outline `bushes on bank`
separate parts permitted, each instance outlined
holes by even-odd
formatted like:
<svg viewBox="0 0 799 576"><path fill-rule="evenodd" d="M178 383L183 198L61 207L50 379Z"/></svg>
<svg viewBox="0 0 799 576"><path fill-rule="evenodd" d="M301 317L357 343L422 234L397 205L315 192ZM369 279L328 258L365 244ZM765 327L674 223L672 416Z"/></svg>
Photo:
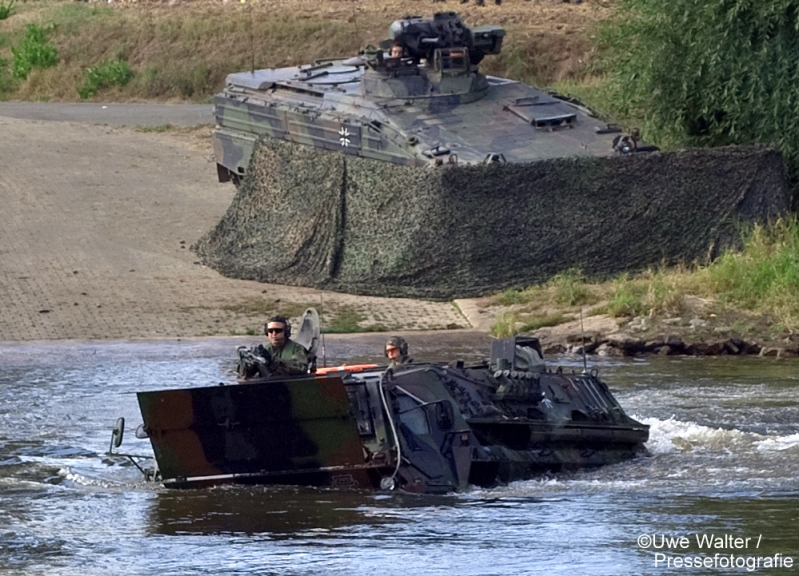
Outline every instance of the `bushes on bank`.
<svg viewBox="0 0 799 576"><path fill-rule="evenodd" d="M87 67L84 71L84 83L77 90L82 99L86 99L102 89L113 86L125 86L132 79L134 74L127 62L118 60L110 60L101 63L94 67Z"/></svg>
<svg viewBox="0 0 799 576"><path fill-rule="evenodd" d="M0 1L0 20L4 20L10 17L14 12L14 0L10 0L10 1L7 5L4 1Z"/></svg>
<svg viewBox="0 0 799 576"><path fill-rule="evenodd" d="M799 324L799 217L794 215L765 226L756 225L743 233L743 250L727 252L707 266L663 268L632 276L626 273L605 284L594 284L578 273L571 274L571 283L583 285L572 290L594 296L589 300L574 302L563 301L556 290L557 282L550 281L547 285L529 287L522 291L508 290L493 297L492 304L513 306L514 310L498 318L493 330L496 335L508 335L532 329L530 321L536 310L556 308L577 311L574 305L599 300L608 302L595 311L617 317L632 317L652 314L670 316L683 314L685 297L691 295L715 302L717 311L730 309L768 315L777 324L776 328L794 332ZM530 326L519 326L526 321Z"/></svg>
<svg viewBox="0 0 799 576"><path fill-rule="evenodd" d="M12 70L15 77L21 80L27 78L33 68L43 69L54 66L58 62L57 51L53 43L46 39L47 30L35 24L28 24L26 34L22 42L15 48L11 49L13 57Z"/></svg>
<svg viewBox="0 0 799 576"><path fill-rule="evenodd" d="M799 175L799 8L799 0L620 0L617 12L604 28L603 36L608 56L604 68L611 79L607 98L622 116L644 118L644 137L667 146L711 146L753 143L776 144L785 156L794 179Z"/></svg>

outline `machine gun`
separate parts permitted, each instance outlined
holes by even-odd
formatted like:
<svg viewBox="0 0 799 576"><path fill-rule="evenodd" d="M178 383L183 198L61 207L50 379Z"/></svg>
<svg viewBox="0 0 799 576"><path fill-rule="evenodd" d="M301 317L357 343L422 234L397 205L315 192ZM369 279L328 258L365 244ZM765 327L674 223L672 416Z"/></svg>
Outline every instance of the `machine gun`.
<svg viewBox="0 0 799 576"><path fill-rule="evenodd" d="M237 372L240 378L244 379L251 378L257 375L263 377L271 375L269 368L271 361L271 354L261 345L250 348L243 346L236 347L239 357L239 362L237 366Z"/></svg>

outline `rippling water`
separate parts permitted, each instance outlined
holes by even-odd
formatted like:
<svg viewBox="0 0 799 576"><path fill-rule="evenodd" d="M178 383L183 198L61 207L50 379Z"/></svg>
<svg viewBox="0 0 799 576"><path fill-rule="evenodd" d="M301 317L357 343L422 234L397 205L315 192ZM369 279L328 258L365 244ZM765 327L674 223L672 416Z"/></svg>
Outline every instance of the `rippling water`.
<svg viewBox="0 0 799 576"><path fill-rule="evenodd" d="M233 381L234 339L190 342L0 345L0 572L19 574L467 574L589 574L740 573L791 574L799 571L785 566L785 557L799 561L799 361L759 358L650 359L594 362L628 413L651 425L650 457L593 471L554 476L442 497L365 493L306 488L227 487L173 492L148 482L126 459L106 456L114 419L124 415L129 429L121 450L149 455L149 443L134 438L131 431L140 420L134 392ZM487 349L486 337L470 334L409 337L417 358L480 358ZM327 337L326 353L330 363L364 361L380 350L384 336ZM696 539L714 534L741 538L741 547L729 540L716 547L700 546ZM581 368L580 359L559 356L548 363ZM697 558L714 563L700 569L673 566ZM673 539L686 537L688 547Z"/></svg>

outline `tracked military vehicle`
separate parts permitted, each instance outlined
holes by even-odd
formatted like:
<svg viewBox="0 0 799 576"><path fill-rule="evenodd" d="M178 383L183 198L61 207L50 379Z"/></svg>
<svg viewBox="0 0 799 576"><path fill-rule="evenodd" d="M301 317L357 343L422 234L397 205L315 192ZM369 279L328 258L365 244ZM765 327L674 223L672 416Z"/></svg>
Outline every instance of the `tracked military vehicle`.
<svg viewBox="0 0 799 576"><path fill-rule="evenodd" d="M430 19L408 18L393 23L387 44L350 59L325 60L306 66L230 74L226 89L214 100L217 123L213 144L220 179L242 183L224 218L193 247L203 263L229 277L368 295L445 299L473 297L547 281L557 274L577 269L589 277L606 278L672 262L704 262L738 241L741 223L767 222L787 212L790 197L783 160L776 150L748 147L647 153L634 129L628 135L593 116L579 104L517 82L481 74L479 63L500 52L505 32L495 25L468 29L454 13L444 13Z"/></svg>
<svg viewBox="0 0 799 576"><path fill-rule="evenodd" d="M499 26L466 27L455 13L437 13L432 19L408 18L394 22L389 29L391 39L380 48L368 48L356 58L318 60L312 65L229 74L225 90L216 97L214 107L217 124L213 144L220 181L238 180L246 174L256 139L263 135L313 147L391 163L415 166L450 164L517 163L574 156L608 156L618 152L631 153L639 149L635 135L620 135L621 130L605 124L577 103L514 81L481 74L478 67L485 56L500 54L505 31Z"/></svg>
<svg viewBox="0 0 799 576"><path fill-rule="evenodd" d="M627 416L596 371L567 372L545 366L537 339L520 337L493 341L489 360L471 365L460 361L404 364L391 369L384 366L347 366L319 369L307 375L279 376L259 371L243 371L255 375L230 384L137 393L145 432L151 443L157 462L157 478L170 488L189 488L228 483L313 485L435 493L463 490L470 484L483 486L529 478L539 474L617 463L644 452L649 427ZM316 349L312 338L302 339L302 331L296 342L308 342L311 359ZM253 358L241 350L243 362Z"/></svg>

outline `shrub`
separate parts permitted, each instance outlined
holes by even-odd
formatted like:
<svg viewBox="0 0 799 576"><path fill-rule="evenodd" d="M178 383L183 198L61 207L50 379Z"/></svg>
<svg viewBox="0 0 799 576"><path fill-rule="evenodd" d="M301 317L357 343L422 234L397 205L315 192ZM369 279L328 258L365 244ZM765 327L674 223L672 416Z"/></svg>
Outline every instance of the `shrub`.
<svg viewBox="0 0 799 576"><path fill-rule="evenodd" d="M28 24L25 37L17 48L12 48L13 61L12 70L15 77L22 80L28 76L33 68L43 69L54 66L57 62L57 51L53 43L46 40L47 30L34 24Z"/></svg>
<svg viewBox="0 0 799 576"><path fill-rule="evenodd" d="M611 316L615 317L628 316L635 316L647 313L649 309L643 302L645 289L640 286L625 273L613 282L610 301L607 306L607 313Z"/></svg>
<svg viewBox="0 0 799 576"><path fill-rule="evenodd" d="M570 270L566 272L558 274L551 279L548 284L555 288L554 302L569 306L587 303L590 298L590 293L586 284L586 279L580 270Z"/></svg>
<svg viewBox="0 0 799 576"><path fill-rule="evenodd" d="M504 306L508 306L520 304L526 304L542 293L542 286L534 286L521 290L514 288L510 288L492 297L493 303Z"/></svg>
<svg viewBox="0 0 799 576"><path fill-rule="evenodd" d="M0 57L0 100L5 99L6 95L9 94L15 90L17 82L9 69L8 62L5 58Z"/></svg>
<svg viewBox="0 0 799 576"><path fill-rule="evenodd" d="M706 275L712 287L724 301L755 311L769 310L786 326L795 328L799 320L799 220L795 216L779 221L767 227L755 226L746 236L744 249L740 252L727 252L707 268Z"/></svg>
<svg viewBox="0 0 799 576"><path fill-rule="evenodd" d="M519 332L517 325L518 319L516 313L512 311L505 311L498 316L491 328L492 335L498 338L505 338L512 337Z"/></svg>
<svg viewBox="0 0 799 576"><path fill-rule="evenodd" d="M84 70L84 84L76 90L82 99L86 99L96 93L101 89L113 86L125 86L132 79L134 74L127 62L118 60L112 60L103 62L95 67L89 67Z"/></svg>
<svg viewBox="0 0 799 576"><path fill-rule="evenodd" d="M644 137L665 146L746 144L753 143L776 144L786 157L793 177L799 176L799 96L795 88L799 82L799 0L771 0L767 2L748 0L620 0L617 16L607 22L602 35L607 56L604 67L610 76L608 99L622 116L643 118Z"/></svg>
<svg viewBox="0 0 799 576"><path fill-rule="evenodd" d="M2 1L0 1L0 20L4 20L10 17L14 12L13 4L14 6L14 0L10 0L9 4L7 5Z"/></svg>

